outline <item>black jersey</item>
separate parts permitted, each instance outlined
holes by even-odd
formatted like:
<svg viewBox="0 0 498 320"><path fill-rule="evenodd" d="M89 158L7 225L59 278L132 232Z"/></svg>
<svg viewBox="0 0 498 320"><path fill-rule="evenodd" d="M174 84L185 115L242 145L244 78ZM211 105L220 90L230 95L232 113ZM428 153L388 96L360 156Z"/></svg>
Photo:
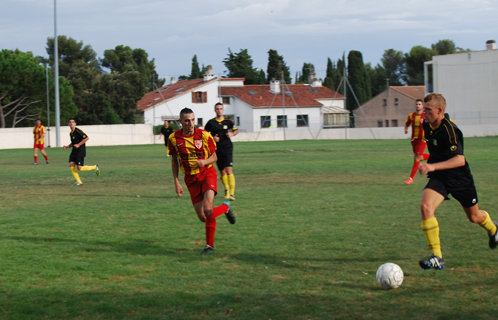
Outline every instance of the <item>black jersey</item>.
<svg viewBox="0 0 498 320"><path fill-rule="evenodd" d="M209 132L210 132L213 137L217 135L221 139L217 143L217 149L229 149L233 147L231 140L227 136L227 132L230 130L234 131L239 130L235 126L234 121L225 117L223 120L218 120L214 118L208 121L204 129Z"/></svg>
<svg viewBox="0 0 498 320"><path fill-rule="evenodd" d="M440 125L436 128L432 128L428 122L424 122L424 126L425 137L430 154L428 163L439 163L450 159L457 155L464 155L464 151L463 134L454 122L450 121L449 115L445 114ZM473 178L467 160L464 166L450 169L433 171L428 174L428 178L435 178L439 179L444 183L454 189L463 188L473 183Z"/></svg>
<svg viewBox="0 0 498 320"><path fill-rule="evenodd" d="M85 157L86 155L86 148L85 144L82 144L79 148L75 148L74 145L79 143L86 138L87 138L87 135L80 129L75 127L74 131L70 132L70 137L72 146L73 146L71 154L76 155L80 157Z"/></svg>
<svg viewBox="0 0 498 320"><path fill-rule="evenodd" d="M165 145L167 145L168 140L169 136L173 133L173 130L171 126L170 126L167 128L166 128L163 126L160 131L164 136Z"/></svg>

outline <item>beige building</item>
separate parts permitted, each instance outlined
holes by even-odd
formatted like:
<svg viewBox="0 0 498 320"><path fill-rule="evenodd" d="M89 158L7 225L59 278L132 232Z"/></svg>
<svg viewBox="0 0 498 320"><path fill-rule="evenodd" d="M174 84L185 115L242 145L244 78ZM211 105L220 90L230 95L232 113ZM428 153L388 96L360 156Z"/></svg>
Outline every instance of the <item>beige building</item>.
<svg viewBox="0 0 498 320"><path fill-rule="evenodd" d="M356 128L365 128L370 126L371 128L382 127L403 127L408 114L414 111L415 101L418 99L423 99L425 95L425 90L424 86L391 86L373 98L364 103L361 107L354 110Z"/></svg>

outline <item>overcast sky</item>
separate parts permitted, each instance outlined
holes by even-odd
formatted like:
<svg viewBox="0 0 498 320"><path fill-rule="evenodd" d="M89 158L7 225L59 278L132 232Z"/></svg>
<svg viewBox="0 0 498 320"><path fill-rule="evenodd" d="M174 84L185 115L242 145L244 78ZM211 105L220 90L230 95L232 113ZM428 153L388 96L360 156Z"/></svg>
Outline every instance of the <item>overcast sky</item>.
<svg viewBox="0 0 498 320"><path fill-rule="evenodd" d="M498 1L494 0L347 0L185 0L181 1L137 0L57 0L57 34L67 36L92 46L101 59L105 50L121 45L144 49L156 63L156 69L161 77L177 76L190 74L193 54L197 54L200 65L213 65L213 73L223 75L227 71L222 62L227 56L229 47L234 53L246 48L254 61L254 67L266 70L269 49L277 50L291 69L292 79L305 62L313 63L319 77L324 77L328 57L335 61L351 50L362 51L364 62L379 63L384 50L391 48L407 52L415 45L422 45L427 47L441 39L450 39L463 49L484 50L486 40L498 40ZM54 0L2 0L0 14L0 49L19 49L23 51L32 51L35 55L48 56L45 49L47 37L54 37Z"/></svg>

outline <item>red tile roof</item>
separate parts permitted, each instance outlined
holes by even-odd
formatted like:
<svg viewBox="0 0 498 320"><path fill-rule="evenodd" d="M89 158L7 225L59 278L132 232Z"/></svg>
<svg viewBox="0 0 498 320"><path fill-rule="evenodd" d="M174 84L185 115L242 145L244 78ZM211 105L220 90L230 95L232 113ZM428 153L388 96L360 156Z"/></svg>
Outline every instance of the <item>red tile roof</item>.
<svg viewBox="0 0 498 320"><path fill-rule="evenodd" d="M390 86L390 88L398 92L416 100L417 99L423 99L425 96L425 88L422 84L422 86Z"/></svg>
<svg viewBox="0 0 498 320"><path fill-rule="evenodd" d="M282 99L282 93L276 94L270 91L270 85L246 85L243 87L221 87L221 96L234 96L250 105L254 107L283 106ZM330 99L334 98L339 99L343 99L345 97L326 87L313 87L308 85L298 84L293 85L286 85L285 91L291 91L284 93L285 105L291 107L296 105L299 106L323 106L315 99Z"/></svg>
<svg viewBox="0 0 498 320"><path fill-rule="evenodd" d="M153 98L156 99L155 104L165 101L188 92L195 88L210 82L213 81L218 81L218 79L216 78L205 82L203 78L198 79L178 81L176 84L171 84L161 87L154 92L152 91L144 95L141 100L137 104L138 110L144 110L148 108L152 107Z"/></svg>

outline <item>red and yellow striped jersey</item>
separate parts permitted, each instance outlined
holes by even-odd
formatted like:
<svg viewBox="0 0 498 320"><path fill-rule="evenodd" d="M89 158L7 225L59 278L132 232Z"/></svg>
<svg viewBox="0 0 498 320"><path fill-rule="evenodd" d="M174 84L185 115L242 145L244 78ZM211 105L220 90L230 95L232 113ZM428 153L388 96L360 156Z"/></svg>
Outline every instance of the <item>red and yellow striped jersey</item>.
<svg viewBox="0 0 498 320"><path fill-rule="evenodd" d="M216 143L210 133L204 130L197 128L194 129L194 134L190 136L184 136L182 133L182 129L176 131L171 134L168 141L168 148L171 156L177 156L180 161L180 167L182 172L187 175L194 175L202 172L211 166L200 168L196 165L197 160L206 159L210 157L216 150Z"/></svg>
<svg viewBox="0 0 498 320"><path fill-rule="evenodd" d="M37 144L44 144L45 140L44 141L45 127L42 125L38 126L35 126L33 129L34 139L34 143Z"/></svg>
<svg viewBox="0 0 498 320"><path fill-rule="evenodd" d="M405 122L406 125L412 127L412 133L411 138L414 140L424 140L424 134L423 125L424 119L425 117L423 113L419 115L415 114L417 113L415 112L409 114Z"/></svg>

